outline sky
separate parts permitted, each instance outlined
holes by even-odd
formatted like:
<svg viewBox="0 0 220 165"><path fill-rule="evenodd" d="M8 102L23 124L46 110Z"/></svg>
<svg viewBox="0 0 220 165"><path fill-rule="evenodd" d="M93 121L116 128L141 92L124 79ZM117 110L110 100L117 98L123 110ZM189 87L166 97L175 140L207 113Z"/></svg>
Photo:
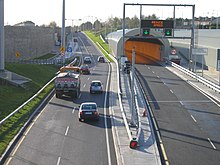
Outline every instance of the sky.
<svg viewBox="0 0 220 165"><path fill-rule="evenodd" d="M112 17L123 18L123 3L156 4L186 4L195 5L195 17L204 16L216 16L220 15L220 9L218 4L216 5L217 0L165 0L155 0L151 1L147 0L88 0L65 0L65 10L66 26L78 25L84 22L89 21L93 22L98 19L103 22ZM37 25L48 25L50 22L55 21L59 27L62 25L62 6L63 0L4 0L4 25L13 25L25 21L33 21ZM142 14L147 16L154 14L161 19L165 19L168 17L173 17L173 7L165 7L144 6L142 9ZM180 17L187 18L192 18L192 7L176 7L176 18ZM126 5L125 12L125 16L131 17L135 16L135 15L139 17L140 13L139 6L134 6Z"/></svg>

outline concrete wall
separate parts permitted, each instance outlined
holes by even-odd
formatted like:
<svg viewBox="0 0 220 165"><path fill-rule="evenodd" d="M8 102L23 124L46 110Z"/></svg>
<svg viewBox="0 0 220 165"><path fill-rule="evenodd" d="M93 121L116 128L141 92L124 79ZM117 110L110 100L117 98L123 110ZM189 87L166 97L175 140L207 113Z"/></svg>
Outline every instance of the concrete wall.
<svg viewBox="0 0 220 165"><path fill-rule="evenodd" d="M38 27L21 27L9 26L5 26L5 60L6 62L13 59L32 59L46 54L51 52L54 48L54 31L52 28ZM20 53L20 57L16 57L16 53Z"/></svg>
<svg viewBox="0 0 220 165"><path fill-rule="evenodd" d="M199 29L198 32L198 48L207 48L208 50L208 54L204 56L197 56L196 59L197 63L203 64L202 63L208 67L208 69L215 70L216 70L217 66L217 50L220 49L220 29ZM189 54L190 40L176 39L175 39L170 40L170 41L174 47L178 47L179 50L181 54L185 56L188 60L189 56ZM178 37L186 36L189 37L191 32L190 30L182 30L178 31L175 31L175 36ZM194 55L193 57L193 61L195 59Z"/></svg>

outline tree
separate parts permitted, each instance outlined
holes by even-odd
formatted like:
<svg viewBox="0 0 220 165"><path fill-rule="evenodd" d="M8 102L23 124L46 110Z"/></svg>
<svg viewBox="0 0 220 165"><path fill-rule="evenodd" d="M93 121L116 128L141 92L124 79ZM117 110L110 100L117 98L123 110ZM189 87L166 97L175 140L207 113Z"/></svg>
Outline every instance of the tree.
<svg viewBox="0 0 220 165"><path fill-rule="evenodd" d="M57 26L56 22L54 21L53 21L49 23L48 27L55 29Z"/></svg>

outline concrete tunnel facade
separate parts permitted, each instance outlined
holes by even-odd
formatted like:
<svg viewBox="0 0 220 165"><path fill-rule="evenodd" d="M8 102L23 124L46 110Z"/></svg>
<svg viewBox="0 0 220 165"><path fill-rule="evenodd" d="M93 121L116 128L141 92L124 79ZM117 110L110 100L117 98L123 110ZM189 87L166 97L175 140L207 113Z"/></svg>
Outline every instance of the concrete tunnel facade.
<svg viewBox="0 0 220 165"><path fill-rule="evenodd" d="M150 64L155 62L162 61L165 59L163 58L168 58L168 55L170 51L170 46L169 42L167 38L134 38L136 37L129 38L125 37L124 53L125 57L126 55L131 62L132 60L132 49L134 48L136 56L135 59L135 63L138 64ZM108 42L113 55L118 58L119 58L123 55L122 44L122 39L123 31L121 30L119 31L110 33L107 37ZM140 32L140 28L135 28L137 29L133 29L125 30L125 36L139 36ZM154 36L162 36L161 32L151 30L151 35Z"/></svg>

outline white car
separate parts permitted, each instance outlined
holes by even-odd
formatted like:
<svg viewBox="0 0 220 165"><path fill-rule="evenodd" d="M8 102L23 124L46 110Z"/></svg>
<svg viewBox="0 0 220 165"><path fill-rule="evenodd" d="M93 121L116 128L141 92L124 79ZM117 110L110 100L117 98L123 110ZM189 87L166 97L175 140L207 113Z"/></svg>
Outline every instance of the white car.
<svg viewBox="0 0 220 165"><path fill-rule="evenodd" d="M90 119L93 119L98 121L99 119L99 114L97 104L94 102L85 102L81 104L79 109L78 114L79 121Z"/></svg>

